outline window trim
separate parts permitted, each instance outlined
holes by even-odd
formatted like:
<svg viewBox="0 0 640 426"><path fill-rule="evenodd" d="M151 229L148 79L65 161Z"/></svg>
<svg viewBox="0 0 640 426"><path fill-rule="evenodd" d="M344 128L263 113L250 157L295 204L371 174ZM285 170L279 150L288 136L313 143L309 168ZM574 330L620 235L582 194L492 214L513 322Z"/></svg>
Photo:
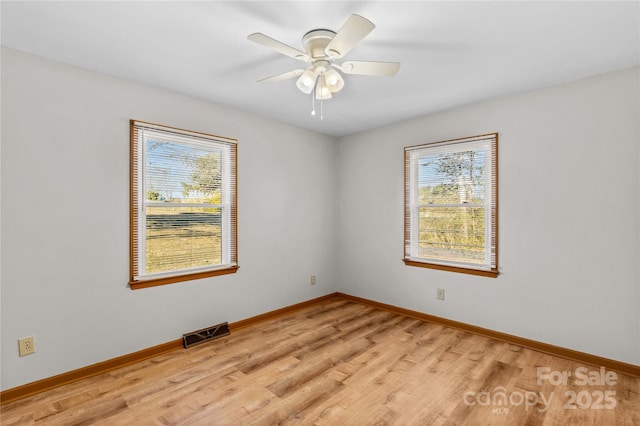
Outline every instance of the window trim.
<svg viewBox="0 0 640 426"><path fill-rule="evenodd" d="M499 210L498 199L498 132L428 143L404 147L404 254L403 261L405 265L482 276L495 278L499 275L498 224L498 214ZM416 257L412 257L409 248L412 244L412 209L411 200L412 180L410 162L411 153L417 150L425 148L443 146L476 141L485 139L493 139L494 149L492 153L492 168L494 180L491 186L491 199L487 203L495 205L491 210L491 217L489 221L492 229L485 231L493 235L495 263L494 267L479 267L475 268L471 265L457 266L453 263L438 262L433 259L420 260Z"/></svg>
<svg viewBox="0 0 640 426"><path fill-rule="evenodd" d="M129 286L133 290L198 279L235 273L239 268L238 264L237 235L237 140L229 138L131 119L130 124L130 216L129 220L130 228L130 267ZM230 178L233 182L229 196L229 219L230 254L231 258L229 263L216 267L208 268L204 270L195 269L190 272L186 270L159 274L150 278L136 279L138 272L137 268L138 246L138 225L139 203L145 201L140 199L140 191L138 179L140 164L143 159L139 157L136 137L138 129L146 129L174 134L179 137L190 136L228 145L233 159L231 163Z"/></svg>

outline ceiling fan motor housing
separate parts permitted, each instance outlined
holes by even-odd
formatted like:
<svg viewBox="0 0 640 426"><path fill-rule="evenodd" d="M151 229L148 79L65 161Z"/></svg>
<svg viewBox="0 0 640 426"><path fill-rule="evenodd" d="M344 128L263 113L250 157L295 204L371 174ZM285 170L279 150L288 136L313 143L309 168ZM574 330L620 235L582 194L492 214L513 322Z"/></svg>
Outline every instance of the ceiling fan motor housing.
<svg viewBox="0 0 640 426"><path fill-rule="evenodd" d="M321 59L329 59L325 50L327 46L335 36L337 34L333 31L325 29L316 29L308 32L302 37L302 43L306 51L311 57L313 61Z"/></svg>

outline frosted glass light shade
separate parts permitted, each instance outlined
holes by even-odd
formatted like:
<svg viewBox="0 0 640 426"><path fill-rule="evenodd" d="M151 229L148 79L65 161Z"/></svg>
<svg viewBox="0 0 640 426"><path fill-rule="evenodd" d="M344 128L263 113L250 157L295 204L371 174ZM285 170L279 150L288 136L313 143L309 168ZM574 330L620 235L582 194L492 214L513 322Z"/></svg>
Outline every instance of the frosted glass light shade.
<svg viewBox="0 0 640 426"><path fill-rule="evenodd" d="M297 86L303 93L308 94L312 92L314 88L316 81L316 75L311 69L307 69L299 78L296 83Z"/></svg>
<svg viewBox="0 0 640 426"><path fill-rule="evenodd" d="M329 99L332 97L332 93L329 87L326 82L324 75L318 77L316 85L316 90L315 94L317 99L322 100Z"/></svg>
<svg viewBox="0 0 640 426"><path fill-rule="evenodd" d="M339 72L334 69L329 69L324 75L325 80L327 85L332 93L339 92L344 86L344 82L343 78Z"/></svg>

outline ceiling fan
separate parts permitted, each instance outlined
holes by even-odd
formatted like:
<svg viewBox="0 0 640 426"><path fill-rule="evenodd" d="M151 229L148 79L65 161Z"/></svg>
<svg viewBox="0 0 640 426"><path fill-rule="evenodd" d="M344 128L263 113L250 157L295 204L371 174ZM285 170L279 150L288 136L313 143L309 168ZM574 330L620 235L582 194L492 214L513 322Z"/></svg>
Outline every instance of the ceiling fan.
<svg viewBox="0 0 640 426"><path fill-rule="evenodd" d="M259 80L260 83L271 83L299 77L296 83L299 90L306 94L314 93L316 99L322 100L329 99L343 88L344 80L340 72L347 74L378 76L394 76L400 68L399 62L351 61L338 62L366 37L376 27L373 23L365 18L353 13L338 32L326 29L315 29L307 32L302 39L303 51L290 46L260 33L250 34L247 38L252 41L290 57L300 60L309 64L306 68L300 68Z"/></svg>

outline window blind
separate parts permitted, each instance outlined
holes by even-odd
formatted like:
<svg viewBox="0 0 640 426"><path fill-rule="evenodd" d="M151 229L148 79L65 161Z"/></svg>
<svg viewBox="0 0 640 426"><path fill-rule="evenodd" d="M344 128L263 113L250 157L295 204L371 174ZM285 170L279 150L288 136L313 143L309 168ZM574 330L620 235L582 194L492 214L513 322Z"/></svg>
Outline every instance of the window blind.
<svg viewBox="0 0 640 426"><path fill-rule="evenodd" d="M498 258L497 253L497 133L420 145L405 148L405 262L430 264L453 268L463 268L497 273Z"/></svg>
<svg viewBox="0 0 640 426"><path fill-rule="evenodd" d="M131 120L131 183L131 283L142 281L189 275L199 277L208 272L237 267L236 149L236 140Z"/></svg>

